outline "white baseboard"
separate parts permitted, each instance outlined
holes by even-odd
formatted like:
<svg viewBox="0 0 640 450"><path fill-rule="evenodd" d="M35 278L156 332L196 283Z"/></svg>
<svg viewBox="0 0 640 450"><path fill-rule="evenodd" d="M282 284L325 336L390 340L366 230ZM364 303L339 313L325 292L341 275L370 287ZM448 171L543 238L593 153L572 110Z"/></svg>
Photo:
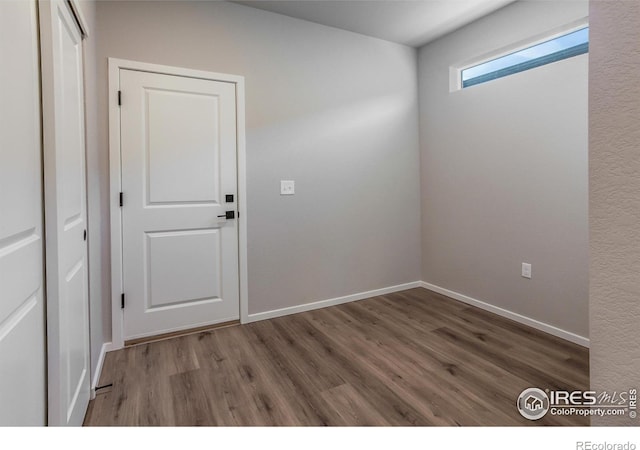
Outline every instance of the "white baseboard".
<svg viewBox="0 0 640 450"><path fill-rule="evenodd" d="M445 288L422 281L417 281L380 289L362 292L346 296L323 300L311 303L258 313L248 315L248 323L294 314L374 297L417 287L421 287L504 317L582 346L589 348L589 339L546 323L537 320L476 299Z"/></svg>
<svg viewBox="0 0 640 450"><path fill-rule="evenodd" d="M445 288L422 281L418 284L424 288L476 307L496 314L547 333L585 347L589 348L590 342L588 338L573 333L554 326L505 309L476 299Z"/></svg>
<svg viewBox="0 0 640 450"><path fill-rule="evenodd" d="M91 399L95 399L95 390L101 374L105 358L107 352L114 350L111 342L107 342L102 345L95 372L93 375L91 386Z"/></svg>
<svg viewBox="0 0 640 450"><path fill-rule="evenodd" d="M528 317L436 285L422 281L417 281L363 292L340 297L258 313L248 314L246 323L255 322L337 305L414 288L421 287L512 320L588 348L590 344L589 339L546 323ZM95 389L101 373L106 353L116 349L111 342L103 344L95 373L93 377L91 389L92 397L95 398Z"/></svg>
<svg viewBox="0 0 640 450"><path fill-rule="evenodd" d="M327 307L364 299L377 296L405 290L422 286L420 281L412 282L388 287L369 291L362 292L345 296L284 308L258 313L248 315L248 323L274 318L288 315Z"/></svg>

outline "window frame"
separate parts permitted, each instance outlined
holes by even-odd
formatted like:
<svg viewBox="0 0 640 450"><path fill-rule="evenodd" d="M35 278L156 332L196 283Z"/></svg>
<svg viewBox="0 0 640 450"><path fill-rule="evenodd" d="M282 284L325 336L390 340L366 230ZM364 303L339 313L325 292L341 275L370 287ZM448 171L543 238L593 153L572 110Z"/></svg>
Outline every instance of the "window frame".
<svg viewBox="0 0 640 450"><path fill-rule="evenodd" d="M485 84L486 82L477 83L463 88L462 73L465 70L485 63L555 39L574 32L589 26L589 22L588 17L583 18L547 32L539 34L493 51L486 53L450 67L450 92L462 91L475 86ZM508 75L506 77L531 70L531 68L523 71ZM578 55L574 55L564 59L569 59ZM492 81L505 77L501 77L488 81Z"/></svg>

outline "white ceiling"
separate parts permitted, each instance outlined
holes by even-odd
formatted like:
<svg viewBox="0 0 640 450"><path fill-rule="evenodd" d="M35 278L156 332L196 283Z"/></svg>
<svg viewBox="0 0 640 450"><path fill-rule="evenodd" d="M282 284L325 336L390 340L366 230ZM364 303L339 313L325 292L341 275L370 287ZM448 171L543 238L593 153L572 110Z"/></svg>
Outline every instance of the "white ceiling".
<svg viewBox="0 0 640 450"><path fill-rule="evenodd" d="M515 0L281 0L277 1L267 0L234 1L240 4L358 33L416 47L420 46L498 9Z"/></svg>

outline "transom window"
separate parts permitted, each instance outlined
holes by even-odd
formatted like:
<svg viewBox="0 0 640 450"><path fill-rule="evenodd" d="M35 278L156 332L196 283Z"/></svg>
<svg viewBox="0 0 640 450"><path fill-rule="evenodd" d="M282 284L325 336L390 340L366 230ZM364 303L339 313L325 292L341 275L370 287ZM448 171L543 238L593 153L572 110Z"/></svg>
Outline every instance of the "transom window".
<svg viewBox="0 0 640 450"><path fill-rule="evenodd" d="M461 86L465 88L510 75L582 54L587 53L589 49L589 30L588 26L577 30L546 41L482 63L461 70Z"/></svg>

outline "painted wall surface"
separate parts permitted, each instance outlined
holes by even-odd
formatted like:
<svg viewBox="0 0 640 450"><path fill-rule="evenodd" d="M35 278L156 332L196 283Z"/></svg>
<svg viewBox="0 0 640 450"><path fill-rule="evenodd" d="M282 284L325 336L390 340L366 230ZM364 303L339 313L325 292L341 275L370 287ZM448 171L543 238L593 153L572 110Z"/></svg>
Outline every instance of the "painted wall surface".
<svg viewBox="0 0 640 450"><path fill-rule="evenodd" d="M584 337L588 336L588 184L587 105L588 55L583 55L458 91L449 92L450 67L528 39L588 16L588 2L525 2L512 4L420 49L419 54L419 78L422 202L423 280ZM532 263L532 280L521 277L521 262Z"/></svg>
<svg viewBox="0 0 640 450"><path fill-rule="evenodd" d="M590 204L590 248L591 256L590 277L591 387L596 390L621 391L631 388L640 389L640 237L640 86L638 82L640 71L640 3L633 1L592 1L590 8L591 24L589 110ZM639 418L598 418L593 417L592 425L640 425Z"/></svg>
<svg viewBox="0 0 640 450"><path fill-rule="evenodd" d="M108 210L107 57L113 57L245 76L246 82L249 313L257 313L419 280L420 276L420 205L416 49L227 2L97 2L99 114L98 118L99 158L95 163L103 240L108 238ZM295 196L279 196L280 179L295 180Z"/></svg>

